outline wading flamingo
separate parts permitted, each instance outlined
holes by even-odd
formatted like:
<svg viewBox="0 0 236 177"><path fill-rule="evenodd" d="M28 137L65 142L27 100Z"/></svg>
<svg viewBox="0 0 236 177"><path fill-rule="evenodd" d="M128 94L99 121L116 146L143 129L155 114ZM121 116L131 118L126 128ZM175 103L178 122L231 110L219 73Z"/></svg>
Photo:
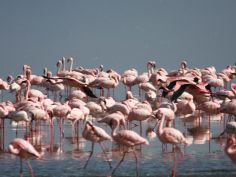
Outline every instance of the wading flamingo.
<svg viewBox="0 0 236 177"><path fill-rule="evenodd" d="M41 154L27 141L23 139L19 138L15 138L9 145L8 150L9 148L9 152L20 157L20 176L23 176L22 160L23 158L26 159L33 158L31 157L41 158ZM28 166L30 170L31 177L33 177L34 176L32 167L31 166L28 160L27 162Z"/></svg>
<svg viewBox="0 0 236 177"><path fill-rule="evenodd" d="M138 161L137 156L135 150L135 146L139 145L144 144L148 145L149 143L146 139L142 137L135 132L130 130L120 130L118 133L117 130L119 126L119 122L117 121L112 121L112 138L119 144L128 147L132 148L135 158L136 162L136 174L138 177ZM120 165L123 161L125 156L128 152L127 150L123 152L123 155L120 161L114 169L113 168L112 175L114 174L116 170Z"/></svg>
<svg viewBox="0 0 236 177"><path fill-rule="evenodd" d="M102 149L104 154L106 155L105 149L101 143L102 141L107 140L112 140L111 136L105 132L102 128L92 125L93 124L89 121L87 121L85 125L84 129L82 133L82 136L87 140L91 141L92 143L92 149L88 159L85 165L84 166L84 170L87 166L89 161L93 154L94 149L94 145L96 142L99 143ZM108 158L107 159L108 164L111 169L112 167Z"/></svg>
<svg viewBox="0 0 236 177"><path fill-rule="evenodd" d="M159 140L164 144L172 144L173 146L177 146L177 144L191 144L191 142L187 140L184 136L180 131L176 129L171 127L167 127L163 128L164 120L165 120L165 116L163 113L163 115L160 122L158 126L157 133ZM175 154L174 155L174 166L172 170L172 176L175 176L177 164L178 162L176 160ZM183 157L183 155L181 151L181 157L182 155L181 160ZM174 152L175 153L175 150Z"/></svg>

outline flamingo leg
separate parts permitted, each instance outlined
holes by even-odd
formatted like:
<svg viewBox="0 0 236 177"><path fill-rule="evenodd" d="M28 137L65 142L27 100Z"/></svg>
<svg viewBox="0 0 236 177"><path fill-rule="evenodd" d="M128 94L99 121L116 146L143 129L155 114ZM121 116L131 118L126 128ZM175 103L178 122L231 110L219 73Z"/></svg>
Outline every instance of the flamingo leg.
<svg viewBox="0 0 236 177"><path fill-rule="evenodd" d="M32 167L29 161L27 161L27 164L30 172L30 176L33 177L34 177L34 175Z"/></svg>
<svg viewBox="0 0 236 177"><path fill-rule="evenodd" d="M122 163L127 152L128 151L125 151L122 158L115 168L113 169L112 174L113 175L118 167L119 167L121 163Z"/></svg>
<svg viewBox="0 0 236 177"><path fill-rule="evenodd" d="M23 161L22 163L22 158L20 158L20 177L23 177L23 163L22 165Z"/></svg>
<svg viewBox="0 0 236 177"><path fill-rule="evenodd" d="M172 175L170 176L175 177L176 175L176 170L177 164L176 157L176 153L175 150L173 155L174 157L174 165L172 171Z"/></svg>
<svg viewBox="0 0 236 177"><path fill-rule="evenodd" d="M53 151L54 137L54 127L53 120L51 120L50 123L50 131L51 129L50 134L51 132L50 137L50 147L51 153Z"/></svg>
<svg viewBox="0 0 236 177"><path fill-rule="evenodd" d="M140 136L142 136L142 121L140 121Z"/></svg>
<svg viewBox="0 0 236 177"><path fill-rule="evenodd" d="M17 133L18 127L18 121L16 127L15 137L17 138L18 132Z"/></svg>
<svg viewBox="0 0 236 177"><path fill-rule="evenodd" d="M136 153L135 149L134 151L133 149L134 158L135 156L136 166L136 176L140 176L138 174L138 159Z"/></svg>
<svg viewBox="0 0 236 177"><path fill-rule="evenodd" d="M105 149L102 143L101 142L99 143L104 154L107 160L108 164L111 170L112 167L111 164L109 160L109 158L106 154Z"/></svg>
<svg viewBox="0 0 236 177"><path fill-rule="evenodd" d="M76 129L77 137L77 143L79 140L79 131L80 133L79 128L80 128L79 123L80 120L77 120L77 131Z"/></svg>
<svg viewBox="0 0 236 177"><path fill-rule="evenodd" d="M211 141L210 132L209 135L209 153L211 150ZM208 127L209 125L209 129L211 132L211 121L210 123L211 119L210 118L211 118L209 114L209 119L208 125L209 123Z"/></svg>
<svg viewBox="0 0 236 177"><path fill-rule="evenodd" d="M71 136L72 140L72 143L74 143L75 137L75 125L73 125L77 122L72 122L71 133L72 138Z"/></svg>
<svg viewBox="0 0 236 177"><path fill-rule="evenodd" d="M172 171L172 177L175 177L176 175L176 170L177 166L184 158L184 154L178 146L175 146L174 150L173 154L174 152L173 156L174 154L174 165ZM180 154L179 160L176 158L177 154L176 156L176 151L178 150Z"/></svg>
<svg viewBox="0 0 236 177"><path fill-rule="evenodd" d="M92 149L88 159L86 163L83 168L85 169L87 167L88 163L91 158L93 154L94 148L94 142L92 142Z"/></svg>
<svg viewBox="0 0 236 177"><path fill-rule="evenodd" d="M2 147L4 150L5 146L4 148L5 142L5 123L4 125L5 120L3 118L2 120L2 124L3 128L2 126L3 132L3 147Z"/></svg>
<svg viewBox="0 0 236 177"><path fill-rule="evenodd" d="M115 98L114 87L112 90L112 94L113 98Z"/></svg>

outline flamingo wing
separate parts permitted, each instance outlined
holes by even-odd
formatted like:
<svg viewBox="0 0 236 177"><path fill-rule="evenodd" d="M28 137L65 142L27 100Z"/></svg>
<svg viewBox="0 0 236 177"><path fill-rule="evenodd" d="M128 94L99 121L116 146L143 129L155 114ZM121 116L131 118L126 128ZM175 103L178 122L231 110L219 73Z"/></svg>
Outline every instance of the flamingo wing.
<svg viewBox="0 0 236 177"><path fill-rule="evenodd" d="M100 137L101 140L111 140L112 139L111 136L106 133L106 131L99 127L95 126L92 127L94 128L92 128L94 132L95 135L99 137Z"/></svg>
<svg viewBox="0 0 236 177"><path fill-rule="evenodd" d="M167 142L167 143L176 144L182 144L182 143L186 144L186 140L182 133L178 130L173 128L164 128L163 132L163 136Z"/></svg>
<svg viewBox="0 0 236 177"><path fill-rule="evenodd" d="M33 146L34 145L32 145L27 141L23 139L17 138L13 140L12 143L14 145L18 146L20 150L20 154L21 152L26 153L28 153L34 156L39 157L41 156L36 150Z"/></svg>
<svg viewBox="0 0 236 177"><path fill-rule="evenodd" d="M120 131L113 137L118 143L123 144L129 146L133 146L141 144L149 144L149 142L144 138L139 135L135 132L130 130L122 130Z"/></svg>

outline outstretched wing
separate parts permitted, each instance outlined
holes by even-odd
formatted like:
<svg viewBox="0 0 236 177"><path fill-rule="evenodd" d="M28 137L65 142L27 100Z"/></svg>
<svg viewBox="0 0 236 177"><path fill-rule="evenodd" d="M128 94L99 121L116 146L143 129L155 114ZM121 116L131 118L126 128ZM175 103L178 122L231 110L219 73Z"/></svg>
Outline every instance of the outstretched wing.
<svg viewBox="0 0 236 177"><path fill-rule="evenodd" d="M93 98L97 98L97 96L93 93L89 87L85 86L84 86L81 88L84 93L88 96Z"/></svg>
<svg viewBox="0 0 236 177"><path fill-rule="evenodd" d="M177 97L180 97L185 90L190 84L183 84L185 85L181 85L179 89L173 93L172 98L171 96L171 101L175 101L179 98Z"/></svg>

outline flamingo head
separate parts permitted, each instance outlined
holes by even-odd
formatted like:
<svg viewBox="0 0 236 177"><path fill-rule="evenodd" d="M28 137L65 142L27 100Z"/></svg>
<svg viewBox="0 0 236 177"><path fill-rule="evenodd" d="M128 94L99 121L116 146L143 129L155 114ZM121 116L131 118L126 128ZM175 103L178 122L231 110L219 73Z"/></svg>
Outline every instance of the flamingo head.
<svg viewBox="0 0 236 177"><path fill-rule="evenodd" d="M67 59L67 63L71 62L72 60L73 62L73 58L71 57L70 57Z"/></svg>

